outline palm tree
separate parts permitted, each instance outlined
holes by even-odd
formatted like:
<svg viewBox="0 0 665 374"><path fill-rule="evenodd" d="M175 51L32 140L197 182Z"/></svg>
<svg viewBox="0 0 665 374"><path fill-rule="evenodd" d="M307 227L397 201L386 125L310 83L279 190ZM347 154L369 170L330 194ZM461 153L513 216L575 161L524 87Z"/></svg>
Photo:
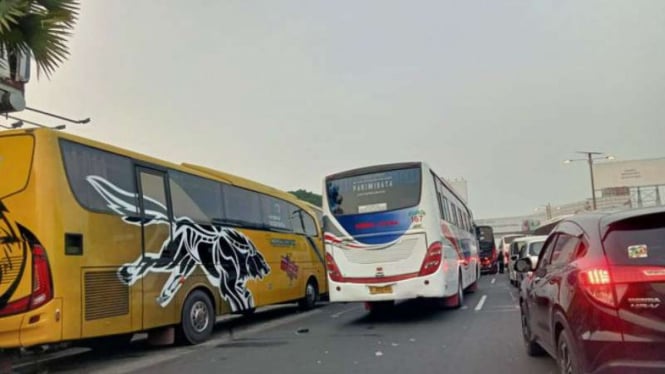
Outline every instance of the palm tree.
<svg viewBox="0 0 665 374"><path fill-rule="evenodd" d="M44 72L48 78L60 64L68 57L69 53L67 42L78 16L80 5L78 0L0 0L0 55L27 55L33 58L37 66L37 74Z"/></svg>

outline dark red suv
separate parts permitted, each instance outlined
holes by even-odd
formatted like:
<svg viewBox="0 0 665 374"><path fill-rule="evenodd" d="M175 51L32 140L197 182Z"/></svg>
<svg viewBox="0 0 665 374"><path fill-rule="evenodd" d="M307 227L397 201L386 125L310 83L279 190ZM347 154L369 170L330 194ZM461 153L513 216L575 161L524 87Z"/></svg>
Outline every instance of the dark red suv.
<svg viewBox="0 0 665 374"><path fill-rule="evenodd" d="M514 265L517 271L529 274L522 283L520 297L522 331L528 355L536 355L547 352L557 360L562 373L665 373L665 207L660 207L609 213L595 213L573 216L559 223L547 238L537 263L532 265L528 258L521 259Z"/></svg>

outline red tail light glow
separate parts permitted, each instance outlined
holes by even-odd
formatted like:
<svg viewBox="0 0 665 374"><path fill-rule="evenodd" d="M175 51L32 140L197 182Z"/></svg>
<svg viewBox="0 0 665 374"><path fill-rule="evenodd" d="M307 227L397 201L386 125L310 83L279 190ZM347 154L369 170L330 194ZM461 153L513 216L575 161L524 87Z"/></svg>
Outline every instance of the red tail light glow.
<svg viewBox="0 0 665 374"><path fill-rule="evenodd" d="M53 298L52 281L48 262L45 251L40 245L34 245L32 250L33 256L33 288L32 297L30 303L30 309L36 308L44 304Z"/></svg>
<svg viewBox="0 0 665 374"><path fill-rule="evenodd" d="M32 274L33 278L32 283L32 295L8 303L0 312L0 316L10 315L25 312L42 306L53 298L52 280L47 257L44 249L39 244L34 244L32 250Z"/></svg>
<svg viewBox="0 0 665 374"><path fill-rule="evenodd" d="M340 282L344 279L343 278L339 269L333 258L330 254L331 253L326 253L326 264L329 276L331 280L336 282Z"/></svg>
<svg viewBox="0 0 665 374"><path fill-rule="evenodd" d="M579 272L579 278L581 286L592 299L606 306L615 307L617 306L616 300L614 295L613 284L609 270L604 268L595 268Z"/></svg>
<svg viewBox="0 0 665 374"><path fill-rule="evenodd" d="M0 312L0 316L5 316L19 313L27 311L30 301L30 296L8 303Z"/></svg>
<svg viewBox="0 0 665 374"><path fill-rule="evenodd" d="M442 242L435 242L430 245L428 249L425 257L420 269L419 276L424 276L432 274L437 271L437 270L441 264L442 258Z"/></svg>

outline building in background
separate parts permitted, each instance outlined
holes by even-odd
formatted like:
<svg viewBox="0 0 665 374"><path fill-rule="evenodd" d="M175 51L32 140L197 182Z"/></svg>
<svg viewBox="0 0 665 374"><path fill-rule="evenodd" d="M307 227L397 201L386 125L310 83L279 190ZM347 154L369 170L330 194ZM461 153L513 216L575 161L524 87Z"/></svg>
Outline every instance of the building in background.
<svg viewBox="0 0 665 374"><path fill-rule="evenodd" d="M665 158L651 159L594 163L593 168L594 180L597 194L596 205L598 210L612 210L665 205ZM509 234L527 234L535 232L539 227L552 228L560 218L592 210L593 203L591 198L584 200L560 204L552 204L548 203L535 209L533 213L517 216L482 219L475 219L476 225L487 225L492 226L497 237ZM537 232L542 234L542 229Z"/></svg>

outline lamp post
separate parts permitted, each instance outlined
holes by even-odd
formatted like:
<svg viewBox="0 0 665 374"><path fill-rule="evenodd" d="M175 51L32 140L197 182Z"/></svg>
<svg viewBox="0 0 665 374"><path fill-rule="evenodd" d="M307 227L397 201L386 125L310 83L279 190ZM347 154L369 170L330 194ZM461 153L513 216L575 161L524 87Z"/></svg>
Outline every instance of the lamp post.
<svg viewBox="0 0 665 374"><path fill-rule="evenodd" d="M596 197L595 192L595 184L593 170L593 164L594 160L605 159L613 161L614 157L610 155L605 155L601 152L579 151L577 153L583 154L588 157L576 159L569 159L564 161L565 164L568 164L574 161L586 161L589 166L591 184L592 200L592 209L595 210L597 209Z"/></svg>

